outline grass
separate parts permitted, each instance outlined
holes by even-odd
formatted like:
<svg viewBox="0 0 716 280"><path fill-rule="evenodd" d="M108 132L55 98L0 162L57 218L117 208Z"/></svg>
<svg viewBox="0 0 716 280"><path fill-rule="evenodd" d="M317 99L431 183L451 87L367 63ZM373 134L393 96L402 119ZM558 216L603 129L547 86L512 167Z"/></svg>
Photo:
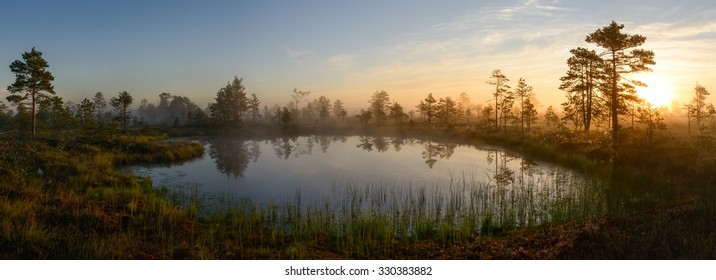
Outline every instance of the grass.
<svg viewBox="0 0 716 280"><path fill-rule="evenodd" d="M437 186L430 188L422 186L398 192L394 186L380 185L357 186L350 183L334 187L332 193L319 202L306 205L301 199L300 191L296 193L292 202L257 204L247 200L223 201L224 208L210 211L200 215L203 224L211 226L206 235L200 238L209 249L218 246L229 246L234 249L230 251L210 251L212 258L247 258L256 257L257 249L273 248L281 258L304 258L312 256L305 254L309 247L330 248L332 253L351 258L373 258L377 256L394 256L399 252L407 253L406 248L426 242L433 242L442 246L469 242L476 237L495 236L521 228L555 225L569 220L582 219L603 213L605 207L600 182L566 177L557 178L553 181L515 181L512 185L500 187L465 177L452 181L447 188L449 192L443 192ZM171 195L179 205L195 204L206 205L199 197L184 194L185 189L179 188L180 195Z"/></svg>
<svg viewBox="0 0 716 280"><path fill-rule="evenodd" d="M175 146L160 142L153 148L150 140L136 140L128 138L108 142L70 141L66 142L40 138L20 141L7 139L1 140L0 154L3 158L0 170L5 176L0 176L0 200L2 204L0 211L0 259L88 259L141 258L151 256L171 257L169 250L156 250L156 244L174 243L176 228L193 220L184 211L167 202L164 195L154 189L149 181L139 180L130 175L120 173L114 168L120 164L139 160L156 161L168 159L167 153L174 159L200 155L204 148L198 144L183 144ZM149 156L143 148L151 148L156 154Z"/></svg>
<svg viewBox="0 0 716 280"><path fill-rule="evenodd" d="M448 186L450 193L440 193L424 186L398 193L389 186L337 186L334 193L319 204L305 203L298 192L290 203L258 204L230 197L213 198L217 206L209 207L195 189L156 188L150 180L117 172L117 166L139 162L162 162L187 160L202 153L199 143L165 141L164 137L116 137L109 139L60 140L49 138L27 139L0 139L0 259L200 259L389 258L393 259L498 258L567 258L588 259L716 258L716 191L715 187L716 148L708 138L668 139L652 144L626 143L618 148L616 158L602 139L560 131L538 134L526 141L507 135L460 129L450 133L437 129L417 128L421 133L428 132L464 143L484 143L506 147L530 157L571 166L592 177L606 179L584 182L563 180L542 192L516 183L502 189L470 178L457 178ZM413 132L406 130L398 133L409 136Z"/></svg>

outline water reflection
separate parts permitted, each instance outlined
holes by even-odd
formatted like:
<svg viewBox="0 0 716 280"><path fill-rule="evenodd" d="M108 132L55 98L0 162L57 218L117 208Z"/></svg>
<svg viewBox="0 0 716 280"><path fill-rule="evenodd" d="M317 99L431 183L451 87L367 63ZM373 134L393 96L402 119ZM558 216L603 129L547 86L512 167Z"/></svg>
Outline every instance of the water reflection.
<svg viewBox="0 0 716 280"><path fill-rule="evenodd" d="M422 156L429 168L433 168L434 164L437 162L437 158L444 159L449 159L453 154L457 144L443 143L434 143L430 141L424 141L423 144L425 150L422 152Z"/></svg>
<svg viewBox="0 0 716 280"><path fill-rule="evenodd" d="M228 194L229 198L246 198L259 203L286 202L295 201L298 194L305 205L322 202L327 198L339 207L344 200L357 197L359 201L373 201L374 196L367 196L372 191L378 191L385 202L375 207L389 211L394 203L425 202L423 211L435 211L446 214L458 209L464 214L489 217L491 224L507 220L520 225L530 225L552 220L601 213L601 191L589 191L598 187L575 173L558 167L541 164L501 150L399 137L357 136L345 137L323 136L286 137L260 140L232 138L213 138L206 140L208 153L201 159L175 166L137 167L132 171L141 176L152 176L152 181L164 186L184 186L188 184L202 192Z"/></svg>
<svg viewBox="0 0 716 280"><path fill-rule="evenodd" d="M250 162L257 162L262 155L259 141L234 138L217 138L209 141L209 155L215 162L218 170L222 173L235 178L243 176L244 171L248 166ZM396 152L400 152L405 145L417 145L422 146L421 156L428 168L433 169L438 160L449 160L453 155L458 145L453 143L439 143L428 140L418 140L410 138L373 136L359 136L356 147L369 152L374 151L382 153L389 151L391 147ZM516 178L514 165L510 164L515 160L519 160L519 175L520 181L524 181L526 176L532 176L534 171L538 164L530 160L512 155L503 150L487 150L486 160L490 168L488 168L489 178L496 186L503 187L513 184ZM316 143L322 153L327 153L332 143L337 142L345 143L349 137L341 136L323 136L295 137L279 137L268 140L275 154L280 159L285 160L290 159L313 154Z"/></svg>
<svg viewBox="0 0 716 280"><path fill-rule="evenodd" d="M260 158L261 152L258 141L254 140L246 140L234 138L216 138L209 141L209 156L214 159L217 169L222 173L235 178L244 176L244 172L251 161L256 162Z"/></svg>
<svg viewBox="0 0 716 280"><path fill-rule="evenodd" d="M500 150L488 150L486 160L490 168L488 168L490 182L499 187L504 187L512 185L516 182L522 187L539 172L540 172L538 163L532 160L514 155L508 152ZM518 161L519 165L510 164L514 161ZM517 170L520 174L515 174Z"/></svg>
<svg viewBox="0 0 716 280"><path fill-rule="evenodd" d="M359 143L356 147L360 148L366 151L370 151L385 152L389 150L389 146L392 146L395 152L400 152L403 145L412 145L417 144L422 145L424 149L421 154L427 166L432 169L438 159L450 159L455 149L459 145L450 143L436 143L428 140L426 141L399 137L367 136L361 136L359 139Z"/></svg>

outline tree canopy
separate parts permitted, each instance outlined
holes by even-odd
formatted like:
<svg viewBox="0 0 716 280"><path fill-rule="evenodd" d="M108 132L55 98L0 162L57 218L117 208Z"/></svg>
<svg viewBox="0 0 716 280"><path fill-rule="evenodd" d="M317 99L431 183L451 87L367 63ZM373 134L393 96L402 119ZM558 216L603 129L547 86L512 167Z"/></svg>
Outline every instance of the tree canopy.
<svg viewBox="0 0 716 280"><path fill-rule="evenodd" d="M16 79L14 83L6 88L12 94L6 98L9 101L16 104L20 103L29 99L31 101L32 117L32 134L36 135L36 110L37 102L42 98L46 98L50 94L55 94L54 88L51 82L54 80L54 76L47 70L49 66L48 62L42 57L42 52L38 51L33 47L31 51L22 54L22 60L16 60L10 64L10 70L14 73Z"/></svg>
<svg viewBox="0 0 716 280"><path fill-rule="evenodd" d="M605 50L602 56L609 67L607 72L609 104L611 114L612 128L612 137L614 142L619 142L619 121L618 117L620 108L625 106L625 103L632 98L623 95L628 94L634 95L633 85L641 86L645 84L638 81L632 80L626 80L622 83L622 75L625 74L646 71L651 71L650 65L655 64L653 51L641 49L633 49L642 45L646 41L646 37L639 35L631 35L621 32L625 25L612 21L609 25L599 29L587 36L585 40L586 42L595 44Z"/></svg>

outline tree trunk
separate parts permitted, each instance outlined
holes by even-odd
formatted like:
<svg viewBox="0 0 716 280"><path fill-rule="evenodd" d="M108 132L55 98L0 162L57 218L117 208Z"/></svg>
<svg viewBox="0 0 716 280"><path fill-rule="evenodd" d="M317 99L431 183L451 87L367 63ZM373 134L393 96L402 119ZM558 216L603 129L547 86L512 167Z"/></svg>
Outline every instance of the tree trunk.
<svg viewBox="0 0 716 280"><path fill-rule="evenodd" d="M618 97L617 84L616 55L616 51L612 50L612 82L611 103L611 107L612 129L612 140L613 144L619 142L619 135L618 112Z"/></svg>
<svg viewBox="0 0 716 280"><path fill-rule="evenodd" d="M36 94L37 94L36 92L32 92L31 94L32 100L32 119L33 123L32 134L34 137L36 134Z"/></svg>

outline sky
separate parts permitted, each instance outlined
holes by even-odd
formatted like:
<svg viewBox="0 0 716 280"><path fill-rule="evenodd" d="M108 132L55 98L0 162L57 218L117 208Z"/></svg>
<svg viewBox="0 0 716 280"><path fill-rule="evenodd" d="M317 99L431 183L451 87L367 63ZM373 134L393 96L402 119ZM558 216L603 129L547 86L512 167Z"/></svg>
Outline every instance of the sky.
<svg viewBox="0 0 716 280"><path fill-rule="evenodd" d="M341 99L350 108L366 107L372 93L386 90L392 99L411 109L430 92L436 97L457 97L465 91L474 103L486 103L490 98L489 77L493 69L500 69L510 80L512 87L522 77L531 85L542 109L565 102L565 92L559 90L559 78L566 73L569 50L578 47L600 48L584 41L588 34L614 21L625 25L624 33L644 35L647 39L642 48L656 52L653 72L639 77L672 91L676 99L689 99L697 82L711 91L716 91L716 50L716 4L712 1L549 1L545 0L507 1L380 1L376 0L354 1L134 1L3 1L0 17L0 65L8 65L34 47L41 51L55 77L54 86L58 95L75 103L100 91L108 97L125 90L134 96L136 105L143 98L155 103L162 92L188 97L203 108L214 99L217 91L236 76L242 79L248 93L255 93L264 105L286 105L294 88L311 92L310 99L323 95L332 100ZM0 68L0 96L8 96L6 88L15 78L8 68Z"/></svg>

